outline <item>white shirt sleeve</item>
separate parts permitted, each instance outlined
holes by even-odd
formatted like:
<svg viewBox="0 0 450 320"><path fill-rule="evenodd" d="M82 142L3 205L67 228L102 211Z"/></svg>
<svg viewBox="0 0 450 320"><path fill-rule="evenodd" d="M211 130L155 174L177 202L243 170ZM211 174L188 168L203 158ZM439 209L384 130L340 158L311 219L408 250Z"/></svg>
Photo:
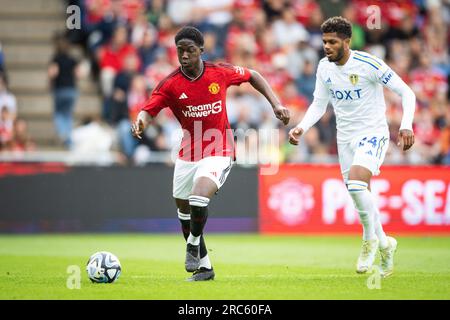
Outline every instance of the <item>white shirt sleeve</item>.
<svg viewBox="0 0 450 320"><path fill-rule="evenodd" d="M412 127L416 103L416 97L413 91L387 64L382 61L380 61L382 67L377 71L377 81L385 87L391 90L397 94L402 97L402 102L403 114L400 129L407 129L412 131Z"/></svg>
<svg viewBox="0 0 450 320"><path fill-rule="evenodd" d="M321 74L322 68L320 62L316 74L316 80L314 93L314 97L313 101L309 107L304 117L301 121L296 127L303 129L304 134L308 130L323 116L326 111L329 100L329 91L324 82Z"/></svg>

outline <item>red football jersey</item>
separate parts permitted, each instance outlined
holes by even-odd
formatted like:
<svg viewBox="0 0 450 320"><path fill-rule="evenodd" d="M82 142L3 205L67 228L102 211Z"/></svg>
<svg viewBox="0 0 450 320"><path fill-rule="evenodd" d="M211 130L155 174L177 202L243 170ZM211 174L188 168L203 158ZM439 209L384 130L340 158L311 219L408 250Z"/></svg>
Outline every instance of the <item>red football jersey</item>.
<svg viewBox="0 0 450 320"><path fill-rule="evenodd" d="M203 62L204 67L201 75L193 80L186 76L180 67L160 82L153 92L149 100L143 108L147 112L154 117L164 108L169 107L179 122L184 132L179 153L179 158L186 161L198 161L209 156L229 156L234 157L234 138L228 120L226 108L226 91L229 86L236 85L249 81L250 73L249 69L228 64L215 64L208 62Z"/></svg>

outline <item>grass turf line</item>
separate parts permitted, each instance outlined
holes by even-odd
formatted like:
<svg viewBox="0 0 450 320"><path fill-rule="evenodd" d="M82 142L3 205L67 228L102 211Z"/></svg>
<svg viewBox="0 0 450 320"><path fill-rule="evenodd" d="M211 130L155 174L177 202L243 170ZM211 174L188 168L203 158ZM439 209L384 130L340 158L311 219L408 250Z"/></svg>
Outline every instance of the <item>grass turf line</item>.
<svg viewBox="0 0 450 320"><path fill-rule="evenodd" d="M0 299L173 299L177 300L196 299L267 299L271 300L304 299L450 299L450 237L397 237L398 249L395 259L395 272L393 276L381 281L381 289L369 289L367 285L369 275L359 275L355 273L355 266L361 243L360 236L265 236L248 234L206 235L208 249L216 274L216 281L191 283L184 281L190 274L184 271L185 244L181 235L164 234L89 234L71 235L0 235ZM97 251L110 251L118 256L122 265L122 273L118 281L112 284L93 284L87 278L85 266L90 255ZM71 290L66 287L68 265L78 265L81 271L81 288Z"/></svg>

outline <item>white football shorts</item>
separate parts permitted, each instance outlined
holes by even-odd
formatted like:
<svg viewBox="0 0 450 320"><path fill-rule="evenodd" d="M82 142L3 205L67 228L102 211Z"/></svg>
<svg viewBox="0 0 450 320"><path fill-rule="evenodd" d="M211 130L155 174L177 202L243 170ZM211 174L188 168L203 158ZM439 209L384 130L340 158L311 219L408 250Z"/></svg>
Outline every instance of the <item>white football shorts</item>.
<svg viewBox="0 0 450 320"><path fill-rule="evenodd" d="M379 175L381 166L384 160L389 144L389 132L374 134L367 134L359 136L353 139L348 143L338 143L338 153L341 172L345 183L347 182L350 169L352 165L358 165L366 168L371 171L373 176Z"/></svg>
<svg viewBox="0 0 450 320"><path fill-rule="evenodd" d="M175 198L187 200L191 194L195 180L200 177L208 177L216 183L218 190L219 190L226 180L229 173L233 164L232 157L214 156L204 158L199 161L193 162L185 161L178 158L175 163L173 182L173 197Z"/></svg>

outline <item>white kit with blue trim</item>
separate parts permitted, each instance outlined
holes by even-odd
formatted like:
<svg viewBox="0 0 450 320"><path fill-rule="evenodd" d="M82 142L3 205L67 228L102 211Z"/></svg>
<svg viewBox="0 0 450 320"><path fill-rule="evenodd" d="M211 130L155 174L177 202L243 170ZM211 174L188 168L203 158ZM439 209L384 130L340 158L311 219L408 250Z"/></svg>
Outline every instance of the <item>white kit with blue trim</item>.
<svg viewBox="0 0 450 320"><path fill-rule="evenodd" d="M350 50L350 57L346 63L341 66L329 61L326 57L321 60L318 67L314 99L305 116L298 126L306 131L318 121L326 111L326 106L330 101L336 114L337 130L337 143L347 143L357 136L374 134L387 133L388 129L385 112L386 108L383 91L383 86L392 90L402 97L403 114L401 129L412 129L412 125L415 106L415 96L413 92L393 70L383 61L366 52Z"/></svg>

